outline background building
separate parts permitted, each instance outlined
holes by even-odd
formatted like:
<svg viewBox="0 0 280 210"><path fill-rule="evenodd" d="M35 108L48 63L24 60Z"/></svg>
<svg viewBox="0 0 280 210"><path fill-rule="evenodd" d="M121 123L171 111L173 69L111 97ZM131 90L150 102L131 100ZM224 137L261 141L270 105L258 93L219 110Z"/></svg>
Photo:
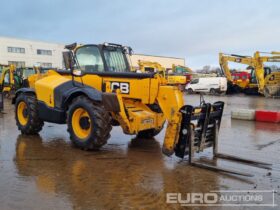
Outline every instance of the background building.
<svg viewBox="0 0 280 210"><path fill-rule="evenodd" d="M4 37L0 37L0 64L14 64L17 66L29 66L40 65L43 67L49 67L62 68L62 52L64 49L64 44L60 44L29 40L12 38Z"/></svg>
<svg viewBox="0 0 280 210"><path fill-rule="evenodd" d="M61 44L30 40L5 37L0 37L0 64L14 64L19 67L25 67L23 66L31 67L35 65L39 65L45 67L63 68L63 60L62 53L64 49L65 44ZM158 56L139 54L135 54L131 56L132 67L138 67L138 60L142 60L156 62L167 68L171 68L172 64L181 65L185 65L185 60L182 58L167 57L163 56Z"/></svg>
<svg viewBox="0 0 280 210"><path fill-rule="evenodd" d="M133 54L131 57L132 66L135 67L139 66L138 65L138 60L142 60L147 61L156 62L160 63L163 67L168 68L172 68L172 64L185 66L185 59L183 58L168 57L164 56L145 55L143 54Z"/></svg>

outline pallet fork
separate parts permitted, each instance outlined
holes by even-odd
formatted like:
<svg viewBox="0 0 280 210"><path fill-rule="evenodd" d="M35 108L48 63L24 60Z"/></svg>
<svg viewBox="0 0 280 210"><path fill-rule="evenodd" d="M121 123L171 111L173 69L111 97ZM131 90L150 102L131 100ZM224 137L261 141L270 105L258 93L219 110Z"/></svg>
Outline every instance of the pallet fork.
<svg viewBox="0 0 280 210"><path fill-rule="evenodd" d="M183 159L185 155L188 155L188 161L190 165L198 167L215 171L222 172L244 176L251 177L254 175L248 173L236 171L236 170L227 169L198 162L193 160L195 151L197 153L204 151L204 149L212 147L213 149L213 154L214 158L220 158L238 162L251 165L258 167L267 169L271 169L271 164L260 162L255 161L234 156L218 153L218 135L222 117L224 106L224 102L219 101L212 104L203 102L199 107L195 107L188 105L183 106L180 110L182 114L183 118L181 125L181 127L179 139L175 149L175 155Z"/></svg>

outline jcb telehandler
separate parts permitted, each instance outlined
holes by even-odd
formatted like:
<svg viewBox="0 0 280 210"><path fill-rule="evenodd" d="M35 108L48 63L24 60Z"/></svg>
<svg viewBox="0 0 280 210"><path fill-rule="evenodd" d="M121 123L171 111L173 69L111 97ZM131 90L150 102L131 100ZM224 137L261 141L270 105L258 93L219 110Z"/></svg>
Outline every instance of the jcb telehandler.
<svg viewBox="0 0 280 210"><path fill-rule="evenodd" d="M78 45L74 43L65 47L69 50L63 54L65 66L70 71L49 70L44 76L29 84L31 88L23 88L17 91L13 101L15 105L15 114L17 126L22 133L29 135L38 133L43 127L44 121L61 124L66 123L71 140L77 147L88 150L98 149L108 142L112 125L120 125L125 134L136 135L142 138L149 138L158 134L163 128L165 121L167 122L166 133L162 149L163 153L169 156L174 153L181 158L189 154L190 163L207 168L245 175L247 174L196 163L192 161L193 152L202 152L204 148L211 147L217 149L217 141L223 110L224 102L218 102L211 104L202 102L199 107L184 105L182 92L175 86L167 86L165 78L156 73L131 73L127 58L127 54L131 52L131 48L120 45L107 43L96 45Z"/></svg>

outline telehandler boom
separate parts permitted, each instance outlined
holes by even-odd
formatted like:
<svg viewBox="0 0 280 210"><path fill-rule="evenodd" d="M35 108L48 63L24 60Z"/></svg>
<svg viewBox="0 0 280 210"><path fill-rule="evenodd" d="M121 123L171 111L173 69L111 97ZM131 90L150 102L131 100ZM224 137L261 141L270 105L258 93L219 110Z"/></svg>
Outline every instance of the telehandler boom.
<svg viewBox="0 0 280 210"><path fill-rule="evenodd" d="M23 88L18 90L14 98L16 122L19 130L24 134L30 135L38 133L44 125L43 121L62 124L66 123L72 143L81 149L90 150L98 149L104 145L110 137L111 125L119 125L125 134L134 135L143 138L150 138L157 135L163 128L165 121L167 125L162 150L164 154L169 156L173 154L181 158L188 154L191 165L193 164L192 157L195 152L200 152L209 147L217 148L218 133L222 117L224 102L218 102L211 104L203 102L197 107L184 105L183 94L176 86L170 86L166 84L166 80L159 73L131 73L127 58L127 54L131 52L129 48L121 45L108 43L97 45L79 45L75 44L65 46L68 51L63 53L66 71L50 70L40 78L29 84L31 88ZM239 174L248 176L248 174L226 169L222 169L212 166L206 166L210 169ZM194 164L205 168L205 166L198 163Z"/></svg>

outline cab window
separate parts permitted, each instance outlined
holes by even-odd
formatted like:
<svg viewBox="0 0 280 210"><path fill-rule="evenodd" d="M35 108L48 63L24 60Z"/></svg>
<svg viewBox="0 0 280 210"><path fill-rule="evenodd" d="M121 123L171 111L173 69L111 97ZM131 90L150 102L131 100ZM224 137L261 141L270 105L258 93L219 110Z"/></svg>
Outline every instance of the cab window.
<svg viewBox="0 0 280 210"><path fill-rule="evenodd" d="M195 79L191 81L191 84L197 84L199 81L199 79Z"/></svg>
<svg viewBox="0 0 280 210"><path fill-rule="evenodd" d="M10 75L9 71L7 71L4 76L4 85L9 85L10 83Z"/></svg>
<svg viewBox="0 0 280 210"><path fill-rule="evenodd" d="M81 69L81 70L87 73L94 72L102 72L104 71L104 67L101 55L99 50L97 46L86 46L78 49L77 48L76 55L79 65Z"/></svg>
<svg viewBox="0 0 280 210"><path fill-rule="evenodd" d="M112 48L106 47L108 48L104 48L104 55L105 59L108 69L108 71L117 72L124 72L128 71L127 68L127 66L125 62L125 56L122 50L123 49L117 48Z"/></svg>

